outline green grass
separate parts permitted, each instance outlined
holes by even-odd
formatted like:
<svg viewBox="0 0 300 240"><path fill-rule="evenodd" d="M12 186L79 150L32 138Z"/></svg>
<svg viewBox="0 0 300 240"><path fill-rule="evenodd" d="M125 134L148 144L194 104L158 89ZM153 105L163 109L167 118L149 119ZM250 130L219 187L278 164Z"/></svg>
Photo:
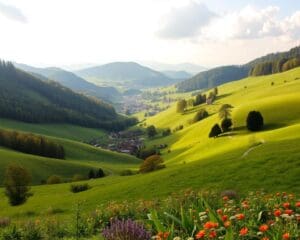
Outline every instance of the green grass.
<svg viewBox="0 0 300 240"><path fill-rule="evenodd" d="M147 125L153 124L159 129L170 127L172 129L180 124L184 124L184 129L167 137L157 137L146 141L147 146L164 143L168 144L168 148L162 151L162 156L166 163L167 168L148 174L123 177L114 175L101 179L88 181L92 188L82 193L74 194L69 191L69 184L63 184L52 186L36 186L32 188L34 194L25 205L17 207L11 207L4 201L0 202L0 216L7 216L24 219L28 217L28 212L33 211L35 217L44 216L50 207L62 210L61 217L65 218L69 217L76 202L84 201L86 210L95 209L97 205L113 200L117 201L141 199L151 199L166 196L173 192L188 188L224 190L225 189L234 189L242 193L263 188L269 191L283 191L300 193L299 183L300 179L300 99L299 95L300 87L300 80L294 80L300 76L300 67L290 71L275 75L246 79L226 84L219 87L219 96L216 102L210 106L201 105L190 109L184 114L175 113L175 104L165 111L146 120ZM75 141L58 138L54 138L63 144L67 151L67 162L89 166L105 166L116 171L126 168L138 166L138 160L132 158L128 159L123 155L115 155ZM217 112L220 106L225 103L232 104L234 108L232 114L235 129L230 135L212 139L208 139L208 134L213 124L220 122ZM265 131L253 133L246 131L245 124L247 113L252 110L260 110L265 119ZM210 114L208 118L192 125L187 123L200 108L206 108ZM190 96L190 93L176 95L183 97ZM275 86L270 86L273 81Z"/></svg>

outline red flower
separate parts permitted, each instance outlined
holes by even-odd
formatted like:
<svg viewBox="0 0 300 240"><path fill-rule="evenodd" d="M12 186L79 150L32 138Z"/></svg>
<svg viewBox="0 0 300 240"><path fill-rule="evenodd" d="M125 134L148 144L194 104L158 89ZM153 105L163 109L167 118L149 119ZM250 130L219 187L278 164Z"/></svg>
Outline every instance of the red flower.
<svg viewBox="0 0 300 240"><path fill-rule="evenodd" d="M269 238L267 237L263 237L262 240L269 240Z"/></svg>
<svg viewBox="0 0 300 240"><path fill-rule="evenodd" d="M229 197L228 196L224 196L223 199L224 201L228 201L229 199Z"/></svg>
<svg viewBox="0 0 300 240"><path fill-rule="evenodd" d="M228 220L228 216L227 215L223 215L221 218L223 222L227 221Z"/></svg>
<svg viewBox="0 0 300 240"><path fill-rule="evenodd" d="M281 214L281 210L278 209L274 211L274 216L279 217Z"/></svg>
<svg viewBox="0 0 300 240"><path fill-rule="evenodd" d="M286 214L291 215L293 214L293 210L289 209L287 209L283 212Z"/></svg>
<svg viewBox="0 0 300 240"><path fill-rule="evenodd" d="M241 229L240 232L240 236L243 236L247 234L248 233L248 229L249 228L245 227Z"/></svg>
<svg viewBox="0 0 300 240"><path fill-rule="evenodd" d="M236 218L239 220L243 220L245 217L245 215L241 213L240 214L236 214Z"/></svg>
<svg viewBox="0 0 300 240"><path fill-rule="evenodd" d="M264 224L259 227L259 231L264 232L268 230L269 228L269 226L265 224Z"/></svg>
<svg viewBox="0 0 300 240"><path fill-rule="evenodd" d="M210 229L218 227L218 223L213 222L209 221L205 223L204 226L205 229Z"/></svg>
<svg viewBox="0 0 300 240"><path fill-rule="evenodd" d="M286 202L282 204L285 209L291 208L290 207L290 203L288 202Z"/></svg>
<svg viewBox="0 0 300 240"><path fill-rule="evenodd" d="M196 236L196 239L199 239L204 238L206 233L205 230L201 230L196 234L195 238Z"/></svg>
<svg viewBox="0 0 300 240"><path fill-rule="evenodd" d="M223 213L222 209L218 209L217 212L219 215L222 215Z"/></svg>
<svg viewBox="0 0 300 240"><path fill-rule="evenodd" d="M287 240L291 239L290 238L290 234L289 233L285 233L282 235L282 239Z"/></svg>
<svg viewBox="0 0 300 240"><path fill-rule="evenodd" d="M217 235L216 231L211 231L209 234L209 238L213 238L217 237Z"/></svg>
<svg viewBox="0 0 300 240"><path fill-rule="evenodd" d="M300 207L300 201L296 202L295 206L298 207Z"/></svg>

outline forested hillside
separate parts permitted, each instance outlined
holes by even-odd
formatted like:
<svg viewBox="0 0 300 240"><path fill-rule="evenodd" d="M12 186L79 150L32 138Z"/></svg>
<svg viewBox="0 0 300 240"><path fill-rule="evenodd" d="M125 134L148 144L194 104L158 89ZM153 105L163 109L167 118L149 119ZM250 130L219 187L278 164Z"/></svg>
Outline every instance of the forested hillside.
<svg viewBox="0 0 300 240"><path fill-rule="evenodd" d="M20 64L14 63L15 66L40 78L43 80L53 80L60 83L62 85L69 88L74 91L99 98L108 101L112 102L119 99L120 93L113 87L101 87L89 82L73 73L68 71L62 70L64 69L54 67L46 68L38 68L29 66L24 64Z"/></svg>
<svg viewBox="0 0 300 240"><path fill-rule="evenodd" d="M199 89L205 89L217 86L224 83L241 79L248 76L258 76L272 74L286 71L294 68L300 66L300 47L295 47L288 51L279 53L273 53L256 59L246 64L239 66L227 66L219 67L203 72L201 72L193 77L177 84L178 90L182 92L194 90Z"/></svg>
<svg viewBox="0 0 300 240"><path fill-rule="evenodd" d="M75 93L69 89L62 86L56 82L51 81L45 82L32 75L14 67L12 63L0 62L0 117L18 120L26 122L41 123L68 123L90 127L97 127L107 129L121 129L133 123L135 119L129 119L118 115L112 106L104 102Z"/></svg>

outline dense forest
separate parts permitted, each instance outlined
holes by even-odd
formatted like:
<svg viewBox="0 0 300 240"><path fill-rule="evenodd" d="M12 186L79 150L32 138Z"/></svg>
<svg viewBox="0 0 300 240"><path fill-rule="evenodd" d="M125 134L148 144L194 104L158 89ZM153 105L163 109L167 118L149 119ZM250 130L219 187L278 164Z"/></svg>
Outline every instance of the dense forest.
<svg viewBox="0 0 300 240"><path fill-rule="evenodd" d="M13 119L26 122L39 123L67 123L90 127L103 128L109 130L120 130L130 125L134 124L137 120L124 117L117 114L112 106L102 101L84 96L76 93L54 81L45 82L32 75L14 67L12 63L1 61L0 64L0 117Z"/></svg>
<svg viewBox="0 0 300 240"><path fill-rule="evenodd" d="M244 65L238 66L230 66L218 67L207 71L201 72L193 77L177 84L177 89L181 92L190 91L200 89L206 89L211 88L224 83L237 80L244 78L248 76L255 76L266 75L286 71L296 67L300 66L300 47L296 47L286 52L268 54L268 55L258 58Z"/></svg>
<svg viewBox="0 0 300 240"><path fill-rule="evenodd" d="M247 76L250 68L247 66L223 66L225 67L220 67L216 68L203 72L200 73L189 79L179 83L176 85L179 91L182 92L190 91L198 89L205 89L214 87L227 82L241 79Z"/></svg>
<svg viewBox="0 0 300 240"><path fill-rule="evenodd" d="M43 156L53 158L64 159L65 155L64 148L60 145L41 136L35 135L28 133L22 133L14 131L0 130L0 146L2 146L18 151L31 154Z"/></svg>

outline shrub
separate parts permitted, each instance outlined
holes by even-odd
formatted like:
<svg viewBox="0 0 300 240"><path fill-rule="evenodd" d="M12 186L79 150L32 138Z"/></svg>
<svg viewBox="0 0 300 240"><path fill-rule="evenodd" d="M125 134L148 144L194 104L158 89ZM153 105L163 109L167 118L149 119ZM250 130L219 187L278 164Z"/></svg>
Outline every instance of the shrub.
<svg viewBox="0 0 300 240"><path fill-rule="evenodd" d="M221 123L221 127L223 132L226 132L230 130L232 125L232 120L228 118L224 118L226 119L223 119Z"/></svg>
<svg viewBox="0 0 300 240"><path fill-rule="evenodd" d="M114 240L118 239L135 240L150 240L151 238L151 234L147 231L143 225L136 222L130 219L126 220L118 220L118 219L110 222L110 226L105 228L102 233L103 236L105 240Z"/></svg>
<svg viewBox="0 0 300 240"><path fill-rule="evenodd" d="M184 99L180 100L177 102L177 107L176 111L179 113L183 113L185 110L187 106L187 101Z"/></svg>
<svg viewBox="0 0 300 240"><path fill-rule="evenodd" d="M70 191L74 193L76 193L80 192L85 191L91 188L87 183L83 184L72 184L70 187Z"/></svg>
<svg viewBox="0 0 300 240"><path fill-rule="evenodd" d="M175 127L173 131L176 132L181 130L185 127L182 125L178 125L180 126Z"/></svg>
<svg viewBox="0 0 300 240"><path fill-rule="evenodd" d="M29 192L30 188L28 185L30 184L31 180L31 176L29 172L24 168L20 166L14 164L10 164L6 169L4 179L5 193L6 195L9 199L10 204L14 206L19 205L24 203L31 194Z"/></svg>
<svg viewBox="0 0 300 240"><path fill-rule="evenodd" d="M208 112L204 109L202 109L196 113L192 121L192 123L195 123L199 121L204 119L204 118L208 117Z"/></svg>
<svg viewBox="0 0 300 240"><path fill-rule="evenodd" d="M83 175L79 174L75 174L72 178L72 180L73 182L86 180L86 179Z"/></svg>
<svg viewBox="0 0 300 240"><path fill-rule="evenodd" d="M147 134L149 138L150 136L150 138L155 136L157 133L155 126L151 125L152 126L147 127Z"/></svg>
<svg viewBox="0 0 300 240"><path fill-rule="evenodd" d="M56 175L52 175L50 176L49 176L47 180L47 184L57 184L62 183L62 178L60 176Z"/></svg>
<svg viewBox="0 0 300 240"><path fill-rule="evenodd" d="M163 159L158 155L153 155L144 160L140 167L140 171L141 173L145 173L153 171L164 168L166 166L163 163Z"/></svg>
<svg viewBox="0 0 300 240"><path fill-rule="evenodd" d="M163 137L168 136L172 133L171 132L170 128L163 130L162 135Z"/></svg>
<svg viewBox="0 0 300 240"><path fill-rule="evenodd" d="M95 178L95 173L93 169L91 169L88 174L88 179L91 179Z"/></svg>
<svg viewBox="0 0 300 240"><path fill-rule="evenodd" d="M145 159L153 155L157 154L157 152L156 148L152 147L153 148L145 149L140 149L137 154L137 157L143 159Z"/></svg>
<svg viewBox="0 0 300 240"><path fill-rule="evenodd" d="M264 121L262 116L260 112L256 111L252 111L248 114L246 122L248 130L253 131L258 131L262 129L264 125Z"/></svg>
<svg viewBox="0 0 300 240"><path fill-rule="evenodd" d="M218 135L222 133L220 126L217 124L215 124L212 128L209 134L209 138L215 137L214 138L218 136Z"/></svg>
<svg viewBox="0 0 300 240"><path fill-rule="evenodd" d="M96 173L96 178L100 178L105 177L105 173L104 172L100 167Z"/></svg>

